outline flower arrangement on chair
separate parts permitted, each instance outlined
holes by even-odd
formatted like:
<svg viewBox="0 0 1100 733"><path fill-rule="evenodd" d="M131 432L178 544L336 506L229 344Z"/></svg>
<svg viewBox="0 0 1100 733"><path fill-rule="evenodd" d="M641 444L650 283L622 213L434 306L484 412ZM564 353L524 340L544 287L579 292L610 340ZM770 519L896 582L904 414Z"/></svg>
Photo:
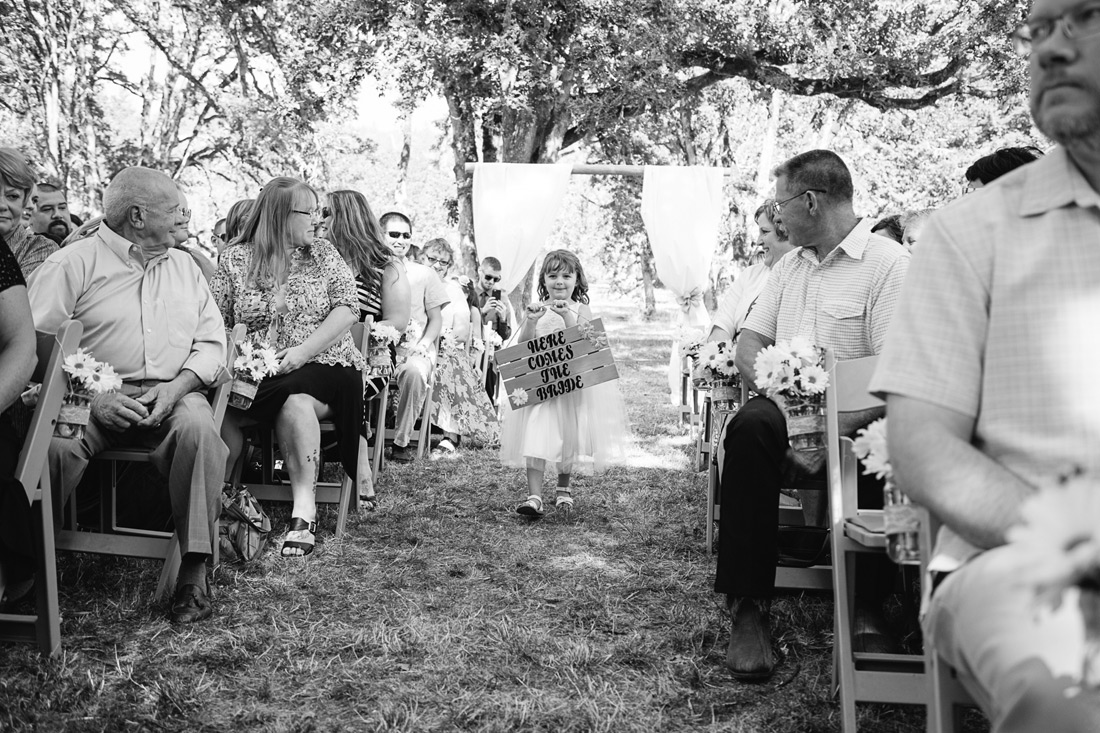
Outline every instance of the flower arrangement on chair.
<svg viewBox="0 0 1100 733"><path fill-rule="evenodd" d="M887 540L887 552L892 561L898 564L920 565L920 545L919 541L920 515L908 497L895 484L887 446L887 418L880 418L858 431L851 449L864 465L864 475L873 475L884 481L884 530Z"/></svg>
<svg viewBox="0 0 1100 733"><path fill-rule="evenodd" d="M741 400L741 384L740 375L735 364L735 350L728 341L711 341L700 345L694 360L695 364L692 374L693 380L696 384L710 390L711 404L715 410L733 411L739 408Z"/></svg>
<svg viewBox="0 0 1100 733"><path fill-rule="evenodd" d="M694 386L699 389L704 387L704 380L700 377L694 376L699 365L700 352L706 342L706 333L698 329L691 329L684 327L676 338L679 345L679 354L683 364L684 373L692 376Z"/></svg>
<svg viewBox="0 0 1100 733"><path fill-rule="evenodd" d="M279 365L275 350L264 342L242 341L236 344L237 356L233 364L234 380L230 388L228 405L241 410L249 409L255 397L258 385L264 378L278 373Z"/></svg>
<svg viewBox="0 0 1100 733"><path fill-rule="evenodd" d="M1095 690L1100 688L1100 487L1095 476L1087 476L1079 470L1071 475L1062 477L1056 484L1045 487L1025 500L1020 509L1021 523L1007 530L1008 543L1020 545L1025 551L1020 556L1027 558L1020 568L1019 582L1033 591L1037 612L1059 611L1065 602L1075 603L1082 616L1085 638L1082 668L1079 673L1070 671L1082 687L1068 690L1067 694L1079 693L1081 688ZM1061 612L1073 612L1072 605Z"/></svg>
<svg viewBox="0 0 1100 733"><path fill-rule="evenodd" d="M390 376L393 372L393 361L390 348L395 345L401 340L402 334L398 329L387 324L379 324L371 326L368 353L369 374L373 376Z"/></svg>
<svg viewBox="0 0 1100 733"><path fill-rule="evenodd" d="M788 341L781 341L760 351L754 363L757 386L770 398L776 401L787 417L788 432L793 449L815 451L824 449L824 393L829 381L828 373L824 368L824 351L803 337L796 337Z"/></svg>
<svg viewBox="0 0 1100 733"><path fill-rule="evenodd" d="M110 364L94 359L91 354L83 349L78 350L65 358L62 367L68 383L68 390L64 398L60 413L55 424L54 435L63 438L82 439L85 435L91 412L90 406L93 396L119 389L122 385L122 380Z"/></svg>

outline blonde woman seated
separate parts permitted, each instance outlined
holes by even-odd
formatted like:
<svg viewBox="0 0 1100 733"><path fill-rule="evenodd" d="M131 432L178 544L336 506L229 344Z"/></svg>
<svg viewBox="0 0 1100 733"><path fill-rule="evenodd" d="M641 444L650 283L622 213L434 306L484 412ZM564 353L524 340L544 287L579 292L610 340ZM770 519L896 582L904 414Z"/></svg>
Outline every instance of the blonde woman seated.
<svg viewBox="0 0 1100 733"><path fill-rule="evenodd" d="M315 486L321 466L320 419L334 421L341 463L349 476L356 476L363 394L362 372L366 366L348 331L359 315L354 277L335 247L325 239L313 239L315 211L319 208L317 192L303 182L279 176L266 184L255 203L237 241L224 250L210 287L228 328L244 322L251 340L268 342L276 351L280 361L278 374L261 381L252 406L246 411L228 408L221 435L231 450L225 476L229 478L242 450L241 427L253 424L274 425L290 480L293 496L292 520L281 551L284 556L310 555L315 545L316 517Z"/></svg>
<svg viewBox="0 0 1100 733"><path fill-rule="evenodd" d="M774 264L795 247L788 240L787 231L776 220L774 201L769 199L757 209L754 218L760 230L759 246L763 249L764 259L744 270L723 297L714 316L708 341L722 341L735 342L753 305L763 290Z"/></svg>

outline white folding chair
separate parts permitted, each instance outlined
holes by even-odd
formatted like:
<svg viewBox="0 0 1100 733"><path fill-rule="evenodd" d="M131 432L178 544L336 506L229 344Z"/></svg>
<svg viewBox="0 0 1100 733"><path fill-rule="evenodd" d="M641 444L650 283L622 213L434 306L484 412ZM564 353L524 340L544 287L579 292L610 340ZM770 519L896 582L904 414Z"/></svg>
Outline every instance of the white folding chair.
<svg viewBox="0 0 1100 733"><path fill-rule="evenodd" d="M60 636L51 485L47 463L47 454L54 428L67 387L62 365L64 358L78 349L83 326L75 320L62 323L57 334L39 334L37 348L38 362L33 379L43 384L17 464L15 477L25 490L32 509L34 550L37 558L36 577L36 614L0 614L0 641L36 642L44 655L53 656L60 650ZM0 595L4 589L0 578Z"/></svg>
<svg viewBox="0 0 1100 733"><path fill-rule="evenodd" d="M100 484L100 525L98 531L78 531L76 519L76 492L70 497L71 509L70 528L58 530L56 541L57 549L71 551L162 560L163 564L155 594L157 601L173 594L181 559L178 533L119 525L117 509L118 499L117 490L121 463L149 463L151 451L144 448L117 448L104 451L93 457L93 462L103 463ZM220 430L230 392L231 380L225 380L210 394L215 428ZM245 337L245 327L241 324L234 328L227 350L227 368L231 370L235 355L235 343ZM218 523L215 517L212 528L213 548L216 563L218 543Z"/></svg>
<svg viewBox="0 0 1100 733"><path fill-rule="evenodd" d="M877 356L837 362L831 350L826 351L826 365L830 378L826 393L829 502L832 527L832 537L835 613L835 660L838 667L839 692L844 733L857 731L856 702L868 702L929 705L927 655L855 653L853 643L855 558L860 553L885 554L886 537L883 531L882 510L859 509L857 502L857 481L858 461L851 449L852 439L839 435L839 414L869 409L883 404L880 400L868 393L867 387L877 362Z"/></svg>

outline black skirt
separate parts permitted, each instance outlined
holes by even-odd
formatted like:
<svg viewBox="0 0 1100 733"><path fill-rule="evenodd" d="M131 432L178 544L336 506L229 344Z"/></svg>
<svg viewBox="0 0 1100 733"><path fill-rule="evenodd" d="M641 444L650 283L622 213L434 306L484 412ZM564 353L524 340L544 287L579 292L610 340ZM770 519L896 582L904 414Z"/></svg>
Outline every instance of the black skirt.
<svg viewBox="0 0 1100 733"><path fill-rule="evenodd" d="M265 378L258 386L256 396L246 414L250 419L273 426L281 409L290 395L304 393L327 405L334 412L330 420L334 422L340 461L349 477L356 479L356 474L360 429L363 411L363 374L354 367L309 363L288 374Z"/></svg>

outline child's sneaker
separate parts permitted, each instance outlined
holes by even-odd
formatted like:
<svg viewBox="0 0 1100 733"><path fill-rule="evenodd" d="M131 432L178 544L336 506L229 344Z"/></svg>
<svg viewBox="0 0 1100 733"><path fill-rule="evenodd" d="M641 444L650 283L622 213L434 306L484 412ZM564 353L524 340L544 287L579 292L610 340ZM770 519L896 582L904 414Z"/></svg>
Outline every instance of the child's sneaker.
<svg viewBox="0 0 1100 733"><path fill-rule="evenodd" d="M519 514L533 518L537 518L542 517L545 513L542 498L537 495L530 495L525 501L518 506L516 510Z"/></svg>

